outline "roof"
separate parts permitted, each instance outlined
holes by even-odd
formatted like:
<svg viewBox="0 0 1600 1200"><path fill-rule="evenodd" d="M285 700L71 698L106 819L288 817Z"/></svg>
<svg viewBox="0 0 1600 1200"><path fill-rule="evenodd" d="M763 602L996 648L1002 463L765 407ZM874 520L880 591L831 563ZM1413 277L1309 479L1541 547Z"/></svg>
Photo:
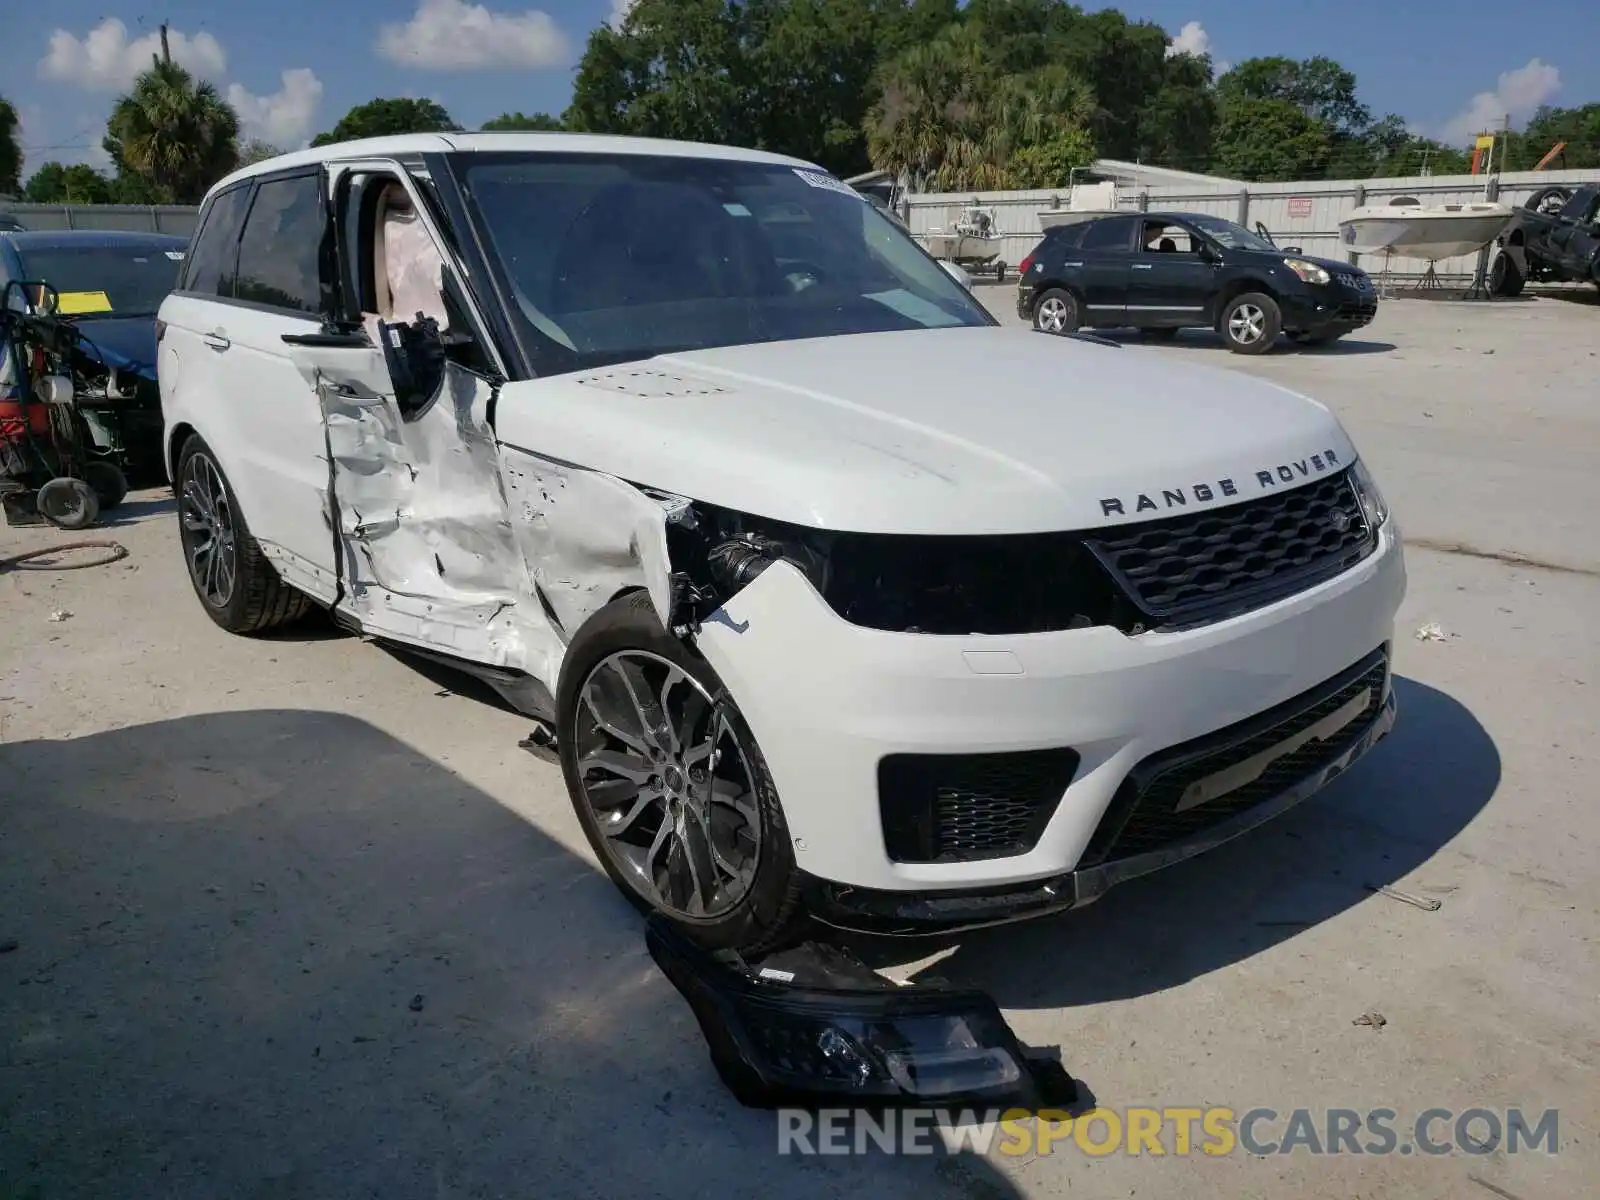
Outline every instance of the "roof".
<svg viewBox="0 0 1600 1200"><path fill-rule="evenodd" d="M402 135L358 140L305 149L266 159L235 171L213 186L212 192L251 177L295 167L364 158L405 156L426 153L471 152L545 152L649 155L719 159L820 169L812 162L767 152L713 144L615 135L550 132L463 132Z"/></svg>
<svg viewBox="0 0 1600 1200"><path fill-rule="evenodd" d="M135 246L163 247L177 249L187 247L188 237L141 231L79 230L13 231L0 231L0 237L18 251L68 249L106 249Z"/></svg>
<svg viewBox="0 0 1600 1200"><path fill-rule="evenodd" d="M1222 177L1114 159L1096 159L1089 168L1093 174L1132 184L1151 186L1193 185L1199 188L1222 190L1240 190L1247 186L1245 182Z"/></svg>

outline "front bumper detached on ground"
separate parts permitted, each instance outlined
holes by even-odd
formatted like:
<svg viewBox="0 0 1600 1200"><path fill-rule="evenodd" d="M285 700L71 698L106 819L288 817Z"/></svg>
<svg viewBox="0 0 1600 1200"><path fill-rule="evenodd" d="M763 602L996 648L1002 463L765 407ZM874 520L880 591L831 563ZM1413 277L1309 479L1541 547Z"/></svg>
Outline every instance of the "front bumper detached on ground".
<svg viewBox="0 0 1600 1200"><path fill-rule="evenodd" d="M1075 1083L1051 1054L1022 1046L991 998L981 991L930 984L898 985L837 946L807 943L752 963L731 952L710 953L661 916L651 916L645 940L653 959L692 1007L719 1075L740 1102L756 1108L838 1106L881 1107L978 1105L1031 1110L1071 1107L1079 1094Z"/></svg>

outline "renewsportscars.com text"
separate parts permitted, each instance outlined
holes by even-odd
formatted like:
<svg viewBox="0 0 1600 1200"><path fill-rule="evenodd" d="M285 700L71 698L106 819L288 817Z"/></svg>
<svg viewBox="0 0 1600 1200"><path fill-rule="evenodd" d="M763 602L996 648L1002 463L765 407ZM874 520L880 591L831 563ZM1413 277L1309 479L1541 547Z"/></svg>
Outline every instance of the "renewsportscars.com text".
<svg viewBox="0 0 1600 1200"><path fill-rule="evenodd" d="M1063 1111L910 1109L882 1112L846 1109L778 1110L778 1153L787 1155L926 1154L964 1150L1013 1156L1073 1152L1097 1157L1115 1154L1220 1156L1242 1152L1253 1155L1426 1155L1559 1152L1559 1110L1430 1108L1407 1118L1390 1108L1275 1109L1260 1107L1241 1112L1223 1107L1132 1107L1123 1110L1099 1108L1074 1116Z"/></svg>

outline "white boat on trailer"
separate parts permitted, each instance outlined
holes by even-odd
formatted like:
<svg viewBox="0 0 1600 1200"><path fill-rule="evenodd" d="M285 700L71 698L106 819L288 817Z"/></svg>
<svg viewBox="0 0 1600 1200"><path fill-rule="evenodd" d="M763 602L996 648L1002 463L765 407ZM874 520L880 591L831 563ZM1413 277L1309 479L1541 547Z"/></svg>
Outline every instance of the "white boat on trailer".
<svg viewBox="0 0 1600 1200"><path fill-rule="evenodd" d="M1340 221L1341 239L1347 247L1358 252L1434 262L1473 253L1494 241L1513 217L1515 211L1506 204L1487 202L1425 206L1412 197L1398 197L1386 205L1368 205L1357 208Z"/></svg>

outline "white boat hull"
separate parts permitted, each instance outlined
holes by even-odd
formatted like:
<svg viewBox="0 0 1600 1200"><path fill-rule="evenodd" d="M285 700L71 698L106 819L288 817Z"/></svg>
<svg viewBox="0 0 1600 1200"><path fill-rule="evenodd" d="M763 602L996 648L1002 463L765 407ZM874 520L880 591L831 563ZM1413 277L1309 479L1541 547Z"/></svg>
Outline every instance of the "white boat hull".
<svg viewBox="0 0 1600 1200"><path fill-rule="evenodd" d="M1386 254L1393 257L1435 261L1472 254L1494 240L1514 216L1511 207L1492 203L1429 208L1418 206L1368 206L1354 211L1340 223L1342 241L1348 248L1364 253Z"/></svg>

